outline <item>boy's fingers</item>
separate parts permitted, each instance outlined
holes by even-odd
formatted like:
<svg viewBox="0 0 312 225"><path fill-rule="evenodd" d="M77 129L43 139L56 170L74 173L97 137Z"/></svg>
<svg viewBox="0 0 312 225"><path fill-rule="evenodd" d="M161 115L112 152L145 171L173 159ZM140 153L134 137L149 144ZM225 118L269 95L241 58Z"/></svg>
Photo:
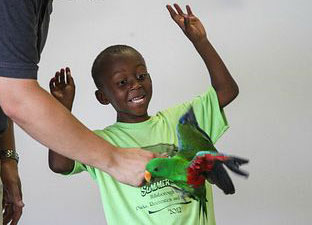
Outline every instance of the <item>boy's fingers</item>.
<svg viewBox="0 0 312 225"><path fill-rule="evenodd" d="M59 76L57 81L59 84L63 82L62 81L65 75L65 70L62 68L60 71Z"/></svg>
<svg viewBox="0 0 312 225"><path fill-rule="evenodd" d="M60 75L60 84L65 84L65 75L66 74L62 73Z"/></svg>
<svg viewBox="0 0 312 225"><path fill-rule="evenodd" d="M167 8L172 18L181 29L184 30L183 23L184 22L180 20L181 18L182 17L178 14L176 12L170 5L167 5Z"/></svg>
<svg viewBox="0 0 312 225"><path fill-rule="evenodd" d="M55 83L58 79L60 75L60 72L58 70L55 74L55 76L51 79L55 79L54 80Z"/></svg>
<svg viewBox="0 0 312 225"><path fill-rule="evenodd" d="M67 83L70 85L74 86L75 84L74 85L74 80L69 72L67 75Z"/></svg>
<svg viewBox="0 0 312 225"><path fill-rule="evenodd" d="M190 20L189 16L185 15L184 17L184 21L185 31L187 32L190 28Z"/></svg>
<svg viewBox="0 0 312 225"><path fill-rule="evenodd" d="M166 5L166 7L168 10L172 18L174 19L176 15L177 15L175 11L171 6L172 5Z"/></svg>
<svg viewBox="0 0 312 225"><path fill-rule="evenodd" d="M63 68L60 70L60 74L63 75L65 74L65 70Z"/></svg>
<svg viewBox="0 0 312 225"><path fill-rule="evenodd" d="M69 67L66 67L66 79L68 84L74 86L74 81L71 75L71 71Z"/></svg>
<svg viewBox="0 0 312 225"><path fill-rule="evenodd" d="M69 67L66 67L65 69L66 75L69 74L71 74L71 71Z"/></svg>
<svg viewBox="0 0 312 225"><path fill-rule="evenodd" d="M180 16L183 16L184 14L182 10L179 5L175 3L174 6Z"/></svg>
<svg viewBox="0 0 312 225"><path fill-rule="evenodd" d="M55 88L55 77L51 78L53 79L50 79L49 86L51 91L52 90Z"/></svg>
<svg viewBox="0 0 312 225"><path fill-rule="evenodd" d="M193 15L192 11L189 5L186 5L186 8L188 15Z"/></svg>
<svg viewBox="0 0 312 225"><path fill-rule="evenodd" d="M58 72L57 71L55 78L55 86L58 86L60 82L60 74L62 73Z"/></svg>

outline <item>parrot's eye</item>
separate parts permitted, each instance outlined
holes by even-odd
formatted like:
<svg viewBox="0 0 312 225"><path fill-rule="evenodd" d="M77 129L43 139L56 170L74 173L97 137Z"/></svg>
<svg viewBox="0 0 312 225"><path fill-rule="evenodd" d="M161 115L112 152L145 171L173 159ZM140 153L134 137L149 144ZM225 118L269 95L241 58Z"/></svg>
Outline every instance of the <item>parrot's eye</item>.
<svg viewBox="0 0 312 225"><path fill-rule="evenodd" d="M157 166L154 170L156 173L158 170Z"/></svg>

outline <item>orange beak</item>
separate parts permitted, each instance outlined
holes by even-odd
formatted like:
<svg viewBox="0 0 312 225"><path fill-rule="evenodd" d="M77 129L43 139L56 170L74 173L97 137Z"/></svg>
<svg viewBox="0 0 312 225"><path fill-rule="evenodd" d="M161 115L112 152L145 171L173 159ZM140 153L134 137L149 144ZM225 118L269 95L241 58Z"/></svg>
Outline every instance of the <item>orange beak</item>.
<svg viewBox="0 0 312 225"><path fill-rule="evenodd" d="M144 176L145 180L149 183L151 181L151 177L152 177L150 172L146 171L145 170Z"/></svg>

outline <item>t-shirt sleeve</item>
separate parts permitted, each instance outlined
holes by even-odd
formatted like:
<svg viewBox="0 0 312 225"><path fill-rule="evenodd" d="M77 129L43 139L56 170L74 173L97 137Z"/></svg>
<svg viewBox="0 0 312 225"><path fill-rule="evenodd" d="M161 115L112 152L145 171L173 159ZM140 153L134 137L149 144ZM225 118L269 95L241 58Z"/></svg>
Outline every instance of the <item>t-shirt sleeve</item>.
<svg viewBox="0 0 312 225"><path fill-rule="evenodd" d="M229 127L223 110L221 110L219 104L216 92L211 85L202 95L196 97L190 101L184 103L180 105L168 109L166 113L170 115L168 116L175 119L172 119L173 123L173 126L176 126L180 117L192 106L198 123L201 128L208 134L214 143L215 143Z"/></svg>
<svg viewBox="0 0 312 225"><path fill-rule="evenodd" d="M8 1L0 1L0 76L14 78L33 79L37 78L38 63L40 58L40 54L45 42L47 34L50 14L52 11L52 0L46 1L27 1L12 0ZM44 12L43 16L41 16L41 12Z"/></svg>
<svg viewBox="0 0 312 225"><path fill-rule="evenodd" d="M74 175L85 171L89 173L94 180L95 178L95 170L94 168L84 164L78 161L75 161L73 170L72 171L68 173L64 173L63 175Z"/></svg>
<svg viewBox="0 0 312 225"><path fill-rule="evenodd" d="M218 98L216 93L212 85L204 94L200 96L195 98L191 103L193 107L195 115L199 125L210 137L214 144L219 138L220 138L229 127L224 111L220 109Z"/></svg>

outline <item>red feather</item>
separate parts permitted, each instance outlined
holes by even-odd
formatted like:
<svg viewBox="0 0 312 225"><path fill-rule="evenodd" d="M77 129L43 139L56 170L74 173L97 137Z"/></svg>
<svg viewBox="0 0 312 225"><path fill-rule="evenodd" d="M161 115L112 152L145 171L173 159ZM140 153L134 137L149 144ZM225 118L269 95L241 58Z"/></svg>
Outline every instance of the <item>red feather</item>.
<svg viewBox="0 0 312 225"><path fill-rule="evenodd" d="M216 155L206 154L202 156L197 156L192 162L190 166L187 169L187 183L192 186L192 187L197 188L201 186L205 183L205 178L203 174L205 172L210 172L213 168L215 160L216 161L224 161L228 159L228 157L223 155Z"/></svg>

